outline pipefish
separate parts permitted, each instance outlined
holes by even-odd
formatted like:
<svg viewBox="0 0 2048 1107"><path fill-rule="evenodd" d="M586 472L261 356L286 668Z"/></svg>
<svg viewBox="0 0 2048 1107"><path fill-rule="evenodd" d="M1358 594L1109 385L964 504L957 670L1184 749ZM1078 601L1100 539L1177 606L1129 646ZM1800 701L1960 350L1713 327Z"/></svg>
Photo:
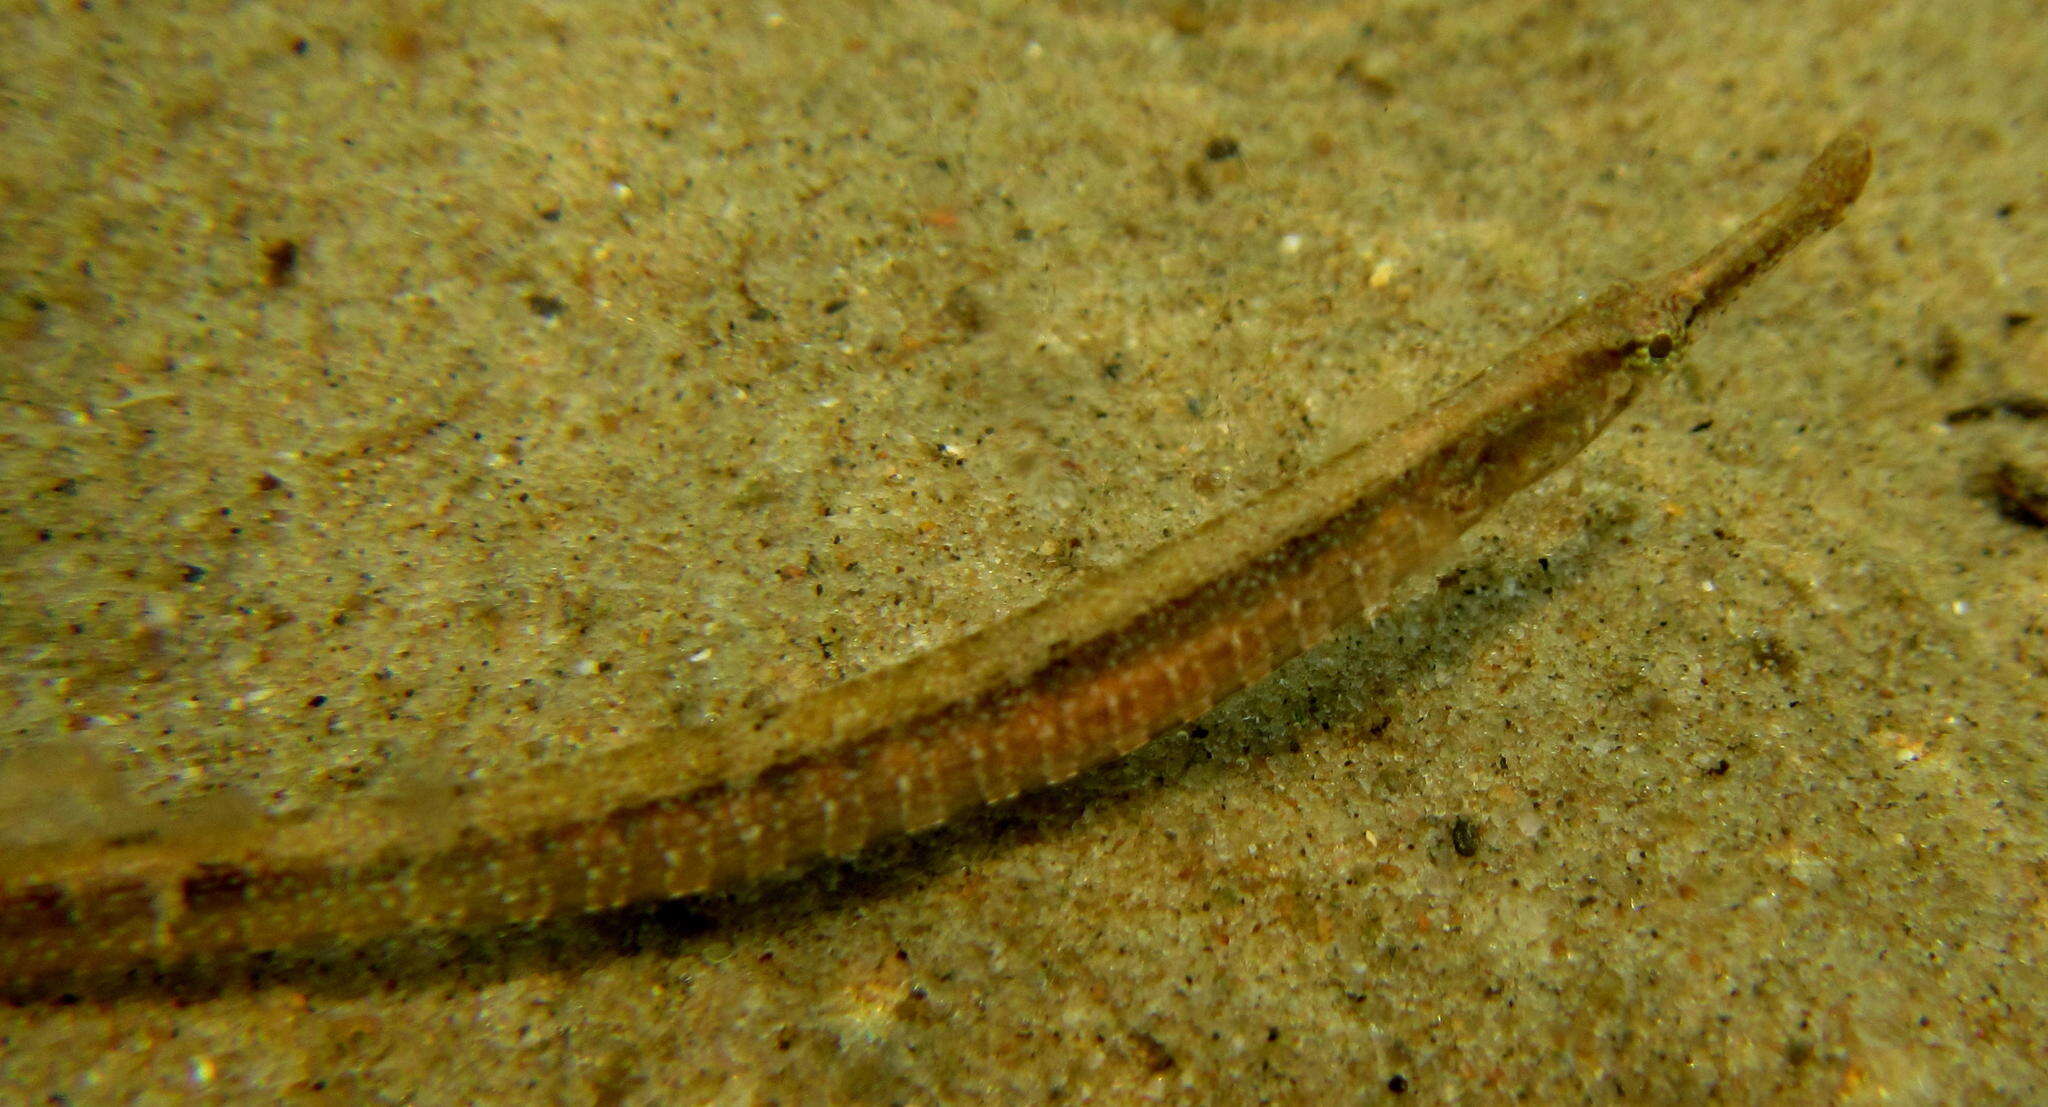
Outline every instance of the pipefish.
<svg viewBox="0 0 2048 1107"><path fill-rule="evenodd" d="M1427 566L1491 507L1573 458L1631 402L1654 371L1686 349L1694 327L1810 237L1838 223L1867 182L1873 158L1868 138L1854 130L1830 142L1787 195L1692 263L1653 279L1615 286L1408 420L1180 538L953 643L776 709L424 803L344 803L292 821L272 816L225 824L172 817L123 839L41 845L0 859L0 982L11 986L306 945L356 942L406 931L502 925L724 889L816 858L847 855L886 835L914 832L1114 759L1200 713L1351 622L1384 610L1401 579ZM675 750L690 742L715 742L734 753L715 778L685 773Z"/></svg>

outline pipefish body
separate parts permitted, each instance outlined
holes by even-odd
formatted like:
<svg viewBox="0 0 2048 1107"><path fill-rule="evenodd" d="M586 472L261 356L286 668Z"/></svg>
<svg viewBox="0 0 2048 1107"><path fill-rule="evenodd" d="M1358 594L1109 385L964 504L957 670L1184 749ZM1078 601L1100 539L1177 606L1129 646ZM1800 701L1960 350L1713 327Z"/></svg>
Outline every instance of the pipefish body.
<svg viewBox="0 0 2048 1107"><path fill-rule="evenodd" d="M1853 131L1829 143L1785 197L1692 263L1660 277L1611 289L1401 425L1163 546L949 645L754 717L420 803L344 803L300 819L263 818L226 824L173 817L123 839L41 845L0 859L0 984L13 986L297 946L355 942L406 931L517 923L722 889L822 857L847 855L887 835L917 831L1117 758L1200 713L1351 622L1384 610L1399 581L1429 564L1489 509L1574 457L1632 401L1653 370L1686 348L1693 328L1807 239L1837 223L1867 182L1873 156L1866 136ZM691 778L674 751L687 742L715 742L736 753L718 779Z"/></svg>

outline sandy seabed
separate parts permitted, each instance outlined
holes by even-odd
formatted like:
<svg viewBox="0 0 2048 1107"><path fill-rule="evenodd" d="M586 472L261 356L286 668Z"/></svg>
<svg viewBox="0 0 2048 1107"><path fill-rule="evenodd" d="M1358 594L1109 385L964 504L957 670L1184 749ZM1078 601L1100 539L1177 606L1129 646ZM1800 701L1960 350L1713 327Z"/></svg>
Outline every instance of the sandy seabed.
<svg viewBox="0 0 2048 1107"><path fill-rule="evenodd" d="M1605 285L1682 261L1777 195L1830 134L1861 119L1878 126L1878 175L1846 223L1753 291L1583 459L1518 499L1393 611L1120 763L918 839L739 894L494 931L258 960L0 1008L0 1098L12 1101L802 1102L1089 1101L2027 1101L2043 1095L2048 798L2048 496L2048 15L2039 4L1070 3L552 4L10 5L0 19L0 720L7 822L85 835L174 803L239 802L280 815L576 758L844 679L959 636L1221 512L1409 414Z"/></svg>

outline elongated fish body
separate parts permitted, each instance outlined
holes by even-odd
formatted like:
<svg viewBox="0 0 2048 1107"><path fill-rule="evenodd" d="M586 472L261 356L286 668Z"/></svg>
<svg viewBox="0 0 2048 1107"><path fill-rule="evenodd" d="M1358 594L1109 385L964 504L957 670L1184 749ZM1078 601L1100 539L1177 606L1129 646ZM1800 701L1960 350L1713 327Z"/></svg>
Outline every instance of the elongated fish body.
<svg viewBox="0 0 2048 1107"><path fill-rule="evenodd" d="M0 983L19 988L45 981L311 944L357 941L414 929L491 926L722 889L826 856L848 855L885 836L922 829L1114 759L1197 715L1348 624L1384 609L1400 581L1435 561L1465 529L1505 499L1570 460L1633 400L1651 369L1681 352L1695 325L1809 237L1837 223L1869 177L1870 143L1855 131L1831 142L1785 198L1688 267L1608 291L1400 426L1160 548L950 645L752 718L426 802L345 804L303 819L166 819L124 838L31 848L0 859ZM717 780L692 779L673 751L690 742L717 742L740 752Z"/></svg>

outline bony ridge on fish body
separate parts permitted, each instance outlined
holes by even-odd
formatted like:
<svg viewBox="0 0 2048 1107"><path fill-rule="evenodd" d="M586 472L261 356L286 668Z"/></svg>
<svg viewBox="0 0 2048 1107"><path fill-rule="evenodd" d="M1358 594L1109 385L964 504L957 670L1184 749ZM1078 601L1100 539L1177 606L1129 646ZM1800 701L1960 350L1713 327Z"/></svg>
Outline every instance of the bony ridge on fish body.
<svg viewBox="0 0 2048 1107"><path fill-rule="evenodd" d="M1834 224L1861 192L1872 165L1868 137L1855 130L1830 143L1787 196L1687 267L1605 293L1400 425L1160 547L955 642L710 736L773 750L715 780L690 779L660 743L450 796L431 810L344 803L297 821L263 819L237 826L172 823L118 840L62 843L0 855L0 984L13 990L160 964L424 930L498 925L720 889L820 857L849 854L884 836L919 829L1106 762L1195 716L1352 621L1385 609L1401 580L1427 567L1490 508L1575 456L1633 399L1646 373L1684 350L1696 325L1805 240Z"/></svg>

